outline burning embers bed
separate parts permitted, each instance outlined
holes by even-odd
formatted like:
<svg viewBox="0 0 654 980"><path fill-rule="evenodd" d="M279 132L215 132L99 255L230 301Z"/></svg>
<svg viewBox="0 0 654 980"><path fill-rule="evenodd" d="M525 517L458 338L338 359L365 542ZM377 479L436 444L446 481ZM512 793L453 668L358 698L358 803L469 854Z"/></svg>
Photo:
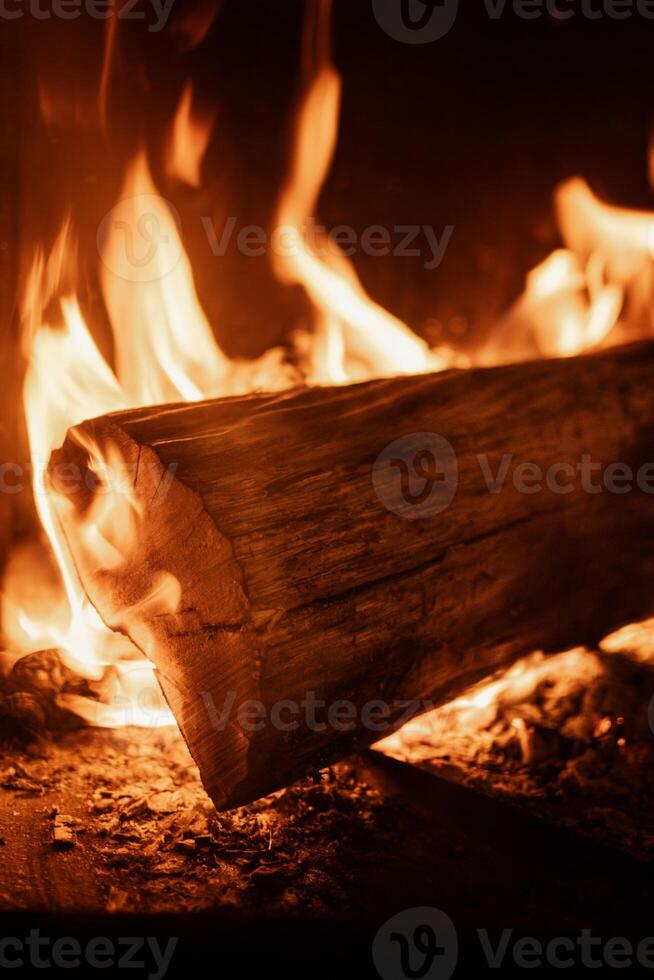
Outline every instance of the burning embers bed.
<svg viewBox="0 0 654 980"><path fill-rule="evenodd" d="M651 777L654 674L638 665L642 657L651 662L651 622L638 633L624 630L607 640L599 651L574 650L548 658L536 653L494 682L482 685L447 705L413 720L404 729L379 743L378 748L385 753L561 823L649 860L654 852L654 832Z"/></svg>
<svg viewBox="0 0 654 980"><path fill-rule="evenodd" d="M79 300L77 249L73 217L66 217L54 244L35 253L21 303L27 371L23 402L31 452L34 498L48 552L34 542L17 548L9 562L3 587L3 630L11 652L4 678L3 716L36 733L70 726L76 718L98 727L160 727L176 722L159 692L153 668L126 636L109 629L85 594L60 524L61 512L72 505L47 481L46 464L73 428L101 488L78 523L80 546L97 571L111 573L132 558L141 501L124 490L125 462L117 445L92 443L78 426L85 420L126 409L290 389L298 384L323 386L544 358L573 356L651 335L654 288L653 215L619 209L599 202L582 179L574 178L557 190L555 202L564 245L529 275L526 290L488 341L476 350L433 349L367 295L347 257L307 233L336 148L341 81L329 58L330 3L310 3L305 42L305 80L296 124L292 168L278 206L277 223L286 244L272 256L279 281L304 287L314 315L287 350L273 349L257 360L232 360L220 349L200 303L176 215L156 188L144 149L128 166L119 200L101 224L98 236L102 298L113 333L114 367L102 356ZM537 654L384 743L383 750L412 759L474 760L493 767L563 765L612 739L626 713L617 700L589 704L612 669L609 640L602 655L575 650L548 661ZM165 142L165 173L197 190L214 122L194 115L193 89L187 85ZM151 570L151 588L141 600L153 615L174 614L182 597L178 580L165 568ZM100 117L104 117L116 37L110 34L100 89ZM629 751L627 730L612 746L619 756ZM651 632L643 626L639 650L651 647ZM44 119L51 114L44 92Z"/></svg>

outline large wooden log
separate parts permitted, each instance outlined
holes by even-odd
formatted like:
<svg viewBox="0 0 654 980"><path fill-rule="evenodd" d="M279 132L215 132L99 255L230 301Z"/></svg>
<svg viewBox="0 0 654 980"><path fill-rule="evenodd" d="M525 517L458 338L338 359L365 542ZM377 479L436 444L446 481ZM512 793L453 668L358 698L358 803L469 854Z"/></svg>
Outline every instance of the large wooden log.
<svg viewBox="0 0 654 980"><path fill-rule="evenodd" d="M50 465L54 483L70 493L76 506L61 508L62 523L88 595L110 627L126 632L156 665L166 694L213 799L221 809L244 803L290 781L308 767L325 764L359 744L376 740L408 710L405 701L438 703L532 649L556 650L597 640L616 626L654 612L654 510L644 477L653 485L653 468L641 470L641 487L627 493L590 490L617 471L603 468L619 462L638 470L654 459L654 345L639 345L589 357L375 382L333 389L314 389L128 412L91 421L74 430ZM122 531L115 543L126 553L122 563L102 571L81 532L93 495L71 483L71 464L84 470L88 456L79 441L117 452L133 470L130 484L137 499L136 539L129 547ZM173 612L150 595L162 570L178 579L181 597ZM446 437L456 455L459 485L448 507L455 475L450 454L441 453L430 432ZM551 472L549 485L533 493L535 471L515 468L532 462ZM506 486L491 493L486 481L505 460ZM316 701L333 706L328 724ZM430 475L443 480L421 494ZM385 446L402 437L403 442L384 455ZM553 480L570 489L555 492Z"/></svg>

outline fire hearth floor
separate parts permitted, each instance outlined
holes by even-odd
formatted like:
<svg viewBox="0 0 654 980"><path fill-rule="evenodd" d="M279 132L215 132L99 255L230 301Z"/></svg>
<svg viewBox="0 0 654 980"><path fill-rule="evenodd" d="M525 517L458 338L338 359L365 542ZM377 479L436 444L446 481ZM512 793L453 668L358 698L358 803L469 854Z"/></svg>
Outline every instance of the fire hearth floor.
<svg viewBox="0 0 654 980"><path fill-rule="evenodd" d="M142 733L86 730L69 734L30 753L14 750L0 757L0 908L4 913L39 910L106 917L206 913L217 919L360 921L378 923L400 908L426 904L444 908L460 923L572 929L579 922L634 922L654 896L646 866L524 813L401 763L369 753L248 807L226 814L216 814L201 786L197 771L180 737L168 731Z"/></svg>

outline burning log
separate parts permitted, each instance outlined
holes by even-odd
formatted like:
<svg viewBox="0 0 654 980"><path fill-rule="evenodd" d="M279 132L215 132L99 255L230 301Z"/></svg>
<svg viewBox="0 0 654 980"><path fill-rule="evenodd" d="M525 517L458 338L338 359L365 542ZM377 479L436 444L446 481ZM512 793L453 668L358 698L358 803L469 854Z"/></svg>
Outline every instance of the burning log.
<svg viewBox="0 0 654 980"><path fill-rule="evenodd" d="M163 688L215 804L221 809L241 805L289 782L311 766L323 766L361 744L377 740L410 713L443 702L500 667L535 649L552 651L597 641L617 626L653 612L654 514L652 507L654 411L654 345L646 344L573 359L378 381L334 389L321 388L119 413L86 423L72 431L50 464L51 481L75 503L60 507L61 520L86 591L107 624L128 634L156 665ZM131 494L112 494L89 479L89 450L127 466ZM631 467L633 488L625 493L627 467Z"/></svg>

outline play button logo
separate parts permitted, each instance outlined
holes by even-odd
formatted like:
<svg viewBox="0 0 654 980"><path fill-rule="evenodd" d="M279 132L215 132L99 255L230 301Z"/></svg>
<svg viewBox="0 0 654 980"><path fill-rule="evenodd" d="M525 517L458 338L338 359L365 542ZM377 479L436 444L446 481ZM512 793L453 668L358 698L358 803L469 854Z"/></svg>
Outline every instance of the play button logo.
<svg viewBox="0 0 654 980"><path fill-rule="evenodd" d="M454 25L458 12L458 0L373 0L373 9L378 23L389 36L403 43L414 44L425 44L432 43L444 37Z"/></svg>
<svg viewBox="0 0 654 980"><path fill-rule="evenodd" d="M373 942L372 955L375 968L382 980L450 980L456 968L458 959L458 935L452 919L439 909L427 907L420 907L403 911L392 917L378 931Z"/></svg>

